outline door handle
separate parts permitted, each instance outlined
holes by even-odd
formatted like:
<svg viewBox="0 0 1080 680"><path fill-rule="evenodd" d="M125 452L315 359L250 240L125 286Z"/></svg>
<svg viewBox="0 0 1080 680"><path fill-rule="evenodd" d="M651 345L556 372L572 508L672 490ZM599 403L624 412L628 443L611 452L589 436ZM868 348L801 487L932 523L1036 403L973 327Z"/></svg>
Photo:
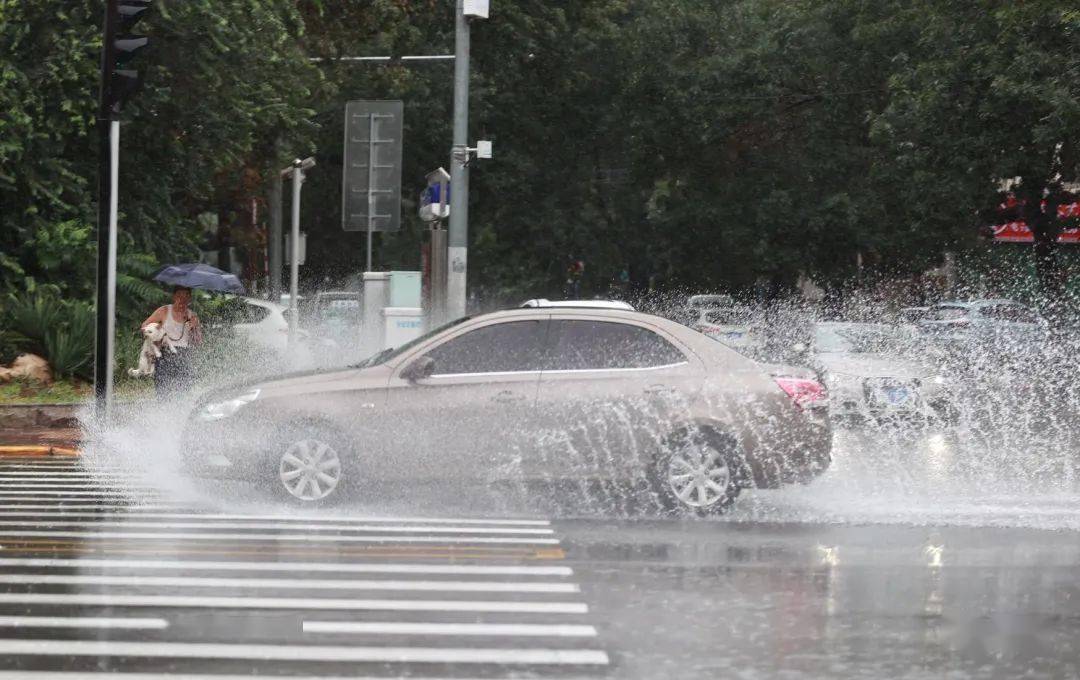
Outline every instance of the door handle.
<svg viewBox="0 0 1080 680"><path fill-rule="evenodd" d="M667 395L676 393L676 389L665 385L658 384L656 385L651 385L643 389L645 394L660 395Z"/></svg>
<svg viewBox="0 0 1080 680"><path fill-rule="evenodd" d="M513 403L523 401L527 398L525 396L516 392L508 390L504 390L499 392L491 398L492 400L500 403Z"/></svg>

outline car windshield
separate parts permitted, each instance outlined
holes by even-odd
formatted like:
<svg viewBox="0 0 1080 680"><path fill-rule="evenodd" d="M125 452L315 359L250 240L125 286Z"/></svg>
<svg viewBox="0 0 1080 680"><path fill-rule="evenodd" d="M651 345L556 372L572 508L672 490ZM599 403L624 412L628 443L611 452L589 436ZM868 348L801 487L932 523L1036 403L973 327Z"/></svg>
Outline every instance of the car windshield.
<svg viewBox="0 0 1080 680"><path fill-rule="evenodd" d="M387 348L351 366L353 368L366 368L386 363L390 361L418 345L450 328L454 327L469 320L471 317L466 316L447 323L398 346Z"/></svg>

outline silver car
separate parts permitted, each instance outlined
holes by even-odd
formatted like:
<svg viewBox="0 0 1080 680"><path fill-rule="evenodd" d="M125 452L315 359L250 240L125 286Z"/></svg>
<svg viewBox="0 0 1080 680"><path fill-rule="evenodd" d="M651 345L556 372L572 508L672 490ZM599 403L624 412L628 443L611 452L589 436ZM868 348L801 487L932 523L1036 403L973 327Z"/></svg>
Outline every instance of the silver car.
<svg viewBox="0 0 1080 680"><path fill-rule="evenodd" d="M973 343L996 344L1022 344L1044 340L1048 331L1048 324L1038 313L1023 304L1005 299L987 299L964 302L944 302L931 307L919 324L919 328L930 340L945 344L969 344Z"/></svg>
<svg viewBox="0 0 1080 680"><path fill-rule="evenodd" d="M919 341L913 337L904 337L888 325L838 322L819 322L814 325L812 361L823 377L829 392L831 414L835 422L848 425L870 422L882 424L922 423L935 420L949 420L953 418L948 379L932 361L910 359L919 347Z"/></svg>
<svg viewBox="0 0 1080 680"><path fill-rule="evenodd" d="M288 500L307 504L324 503L378 481L437 480L645 483L666 508L703 512L718 511L732 502L741 489L810 481L830 465L831 438L821 385L811 379L788 376L774 378L758 364L678 323L634 311L590 308L536 307L461 319L350 368L295 375L243 385L204 396L190 418L185 450L190 466L201 473L262 479Z"/></svg>

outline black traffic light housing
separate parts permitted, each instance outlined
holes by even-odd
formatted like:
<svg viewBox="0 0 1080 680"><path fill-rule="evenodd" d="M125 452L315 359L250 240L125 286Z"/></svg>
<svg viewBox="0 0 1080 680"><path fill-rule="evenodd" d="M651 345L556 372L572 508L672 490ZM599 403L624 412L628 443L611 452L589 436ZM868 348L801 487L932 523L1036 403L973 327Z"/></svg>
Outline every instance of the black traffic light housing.
<svg viewBox="0 0 1080 680"><path fill-rule="evenodd" d="M130 30L151 7L152 0L107 0L106 5L101 73L101 119L112 119L119 115L123 105L141 87L141 75L136 71L122 67L150 42L147 37L129 34Z"/></svg>

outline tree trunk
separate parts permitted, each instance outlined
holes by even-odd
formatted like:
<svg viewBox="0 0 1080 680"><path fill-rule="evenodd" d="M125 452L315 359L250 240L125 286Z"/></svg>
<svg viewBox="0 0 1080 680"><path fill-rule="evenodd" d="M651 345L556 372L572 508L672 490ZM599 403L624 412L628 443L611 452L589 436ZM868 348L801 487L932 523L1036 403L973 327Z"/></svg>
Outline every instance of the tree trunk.
<svg viewBox="0 0 1080 680"><path fill-rule="evenodd" d="M1040 193L1029 192L1023 207L1025 220L1033 236L1033 251L1036 274L1041 290L1041 306L1048 317L1056 316L1058 305L1064 300L1065 288L1065 273L1058 256L1058 239L1061 229L1058 213L1058 208L1061 200L1056 191L1050 191L1043 204Z"/></svg>

